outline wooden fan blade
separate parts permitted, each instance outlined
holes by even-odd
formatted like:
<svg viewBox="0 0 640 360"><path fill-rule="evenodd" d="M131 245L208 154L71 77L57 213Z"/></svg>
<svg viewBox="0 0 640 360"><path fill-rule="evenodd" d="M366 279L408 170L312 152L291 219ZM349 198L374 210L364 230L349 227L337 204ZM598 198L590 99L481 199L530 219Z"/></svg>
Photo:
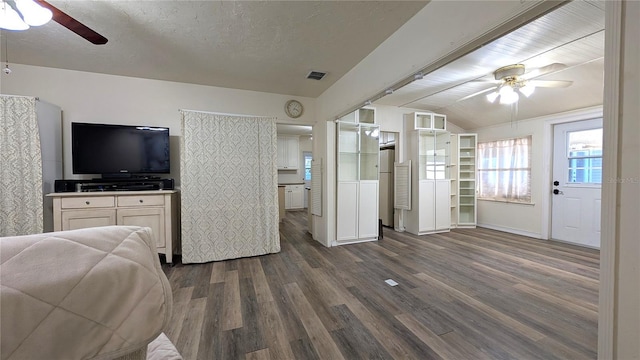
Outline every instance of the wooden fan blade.
<svg viewBox="0 0 640 360"><path fill-rule="evenodd" d="M548 65L535 69L520 76L521 79L528 80L533 79L537 77L563 70L567 68L567 65L560 63L553 63Z"/></svg>
<svg viewBox="0 0 640 360"><path fill-rule="evenodd" d="M531 80L526 82L528 83L526 84L530 84L535 86L536 87L559 88L564 88L569 86L572 85L573 81L557 80Z"/></svg>
<svg viewBox="0 0 640 360"><path fill-rule="evenodd" d="M460 102L476 96L489 92L489 91L497 89L500 86L493 86L493 87L482 90L469 95L462 98L456 101L456 102Z"/></svg>
<svg viewBox="0 0 640 360"><path fill-rule="evenodd" d="M43 0L35 0L39 5L52 11L53 15L53 20L80 36L94 44L99 45L105 44L109 41L105 37L96 32L80 22L47 2Z"/></svg>

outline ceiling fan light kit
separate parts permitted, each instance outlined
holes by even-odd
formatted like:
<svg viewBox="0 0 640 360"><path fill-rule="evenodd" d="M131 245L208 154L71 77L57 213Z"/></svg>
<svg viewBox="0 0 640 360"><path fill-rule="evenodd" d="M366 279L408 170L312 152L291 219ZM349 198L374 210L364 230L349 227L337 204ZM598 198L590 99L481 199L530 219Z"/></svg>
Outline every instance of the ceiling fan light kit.
<svg viewBox="0 0 640 360"><path fill-rule="evenodd" d="M496 90L486 95L488 101L493 103L500 97L500 104L512 104L518 101L521 94L528 98L535 92L536 86L536 80L531 80L531 78L545 74L536 68L535 73L529 73L525 76L525 66L522 64L513 64L497 69L494 73L494 79L503 82L498 86ZM544 70L550 71L564 64L551 64ZM551 81L555 84L547 84L547 87L563 83L559 81Z"/></svg>
<svg viewBox="0 0 640 360"><path fill-rule="evenodd" d="M45 8L36 3L32 0L22 0L8 1L2 0L0 11L0 28L8 30L26 30L31 26L40 26L45 24L51 20L53 15L51 10Z"/></svg>

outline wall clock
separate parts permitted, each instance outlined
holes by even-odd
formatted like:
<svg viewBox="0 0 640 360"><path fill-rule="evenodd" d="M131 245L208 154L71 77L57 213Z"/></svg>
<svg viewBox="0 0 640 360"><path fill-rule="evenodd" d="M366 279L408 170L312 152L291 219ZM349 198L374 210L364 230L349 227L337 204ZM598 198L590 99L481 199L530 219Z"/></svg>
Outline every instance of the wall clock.
<svg viewBox="0 0 640 360"><path fill-rule="evenodd" d="M296 100L290 100L285 103L285 112L288 116L292 118L296 118L300 117L303 113L304 109L302 103Z"/></svg>

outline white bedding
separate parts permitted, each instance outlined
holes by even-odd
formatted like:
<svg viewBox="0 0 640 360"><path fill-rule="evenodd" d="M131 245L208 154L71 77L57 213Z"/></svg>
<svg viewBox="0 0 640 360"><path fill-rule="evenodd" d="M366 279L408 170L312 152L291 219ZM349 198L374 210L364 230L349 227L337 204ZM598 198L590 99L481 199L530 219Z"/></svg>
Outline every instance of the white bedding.
<svg viewBox="0 0 640 360"><path fill-rule="evenodd" d="M0 317L0 359L107 359L117 357L144 347L159 335L169 320L172 302L170 286L160 266L153 239L148 228L114 226L25 236L0 238L0 270L1 276Z"/></svg>

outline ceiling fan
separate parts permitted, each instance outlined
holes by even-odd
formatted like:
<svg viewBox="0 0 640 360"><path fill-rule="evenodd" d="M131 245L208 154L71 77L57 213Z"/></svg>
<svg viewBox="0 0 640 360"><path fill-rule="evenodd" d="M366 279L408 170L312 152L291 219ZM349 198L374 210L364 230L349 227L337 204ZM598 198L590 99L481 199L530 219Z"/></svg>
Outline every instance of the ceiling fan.
<svg viewBox="0 0 640 360"><path fill-rule="evenodd" d="M494 83L496 85L460 99L460 101L482 94L489 92L486 96L490 102L494 102L499 98L501 104L511 104L518 101L521 94L527 97L531 96L536 88L543 87L551 88L566 87L570 86L574 82L562 80L536 80L538 77L559 71L568 67L564 64L558 63L553 63L527 72L524 64L515 64L509 65L499 68L493 72L494 80L474 80L477 81Z"/></svg>
<svg viewBox="0 0 640 360"><path fill-rule="evenodd" d="M42 0L2 0L2 8L0 14L0 27L4 29L13 30L25 30L29 28L29 25L34 26L42 25L52 19L61 25L94 44L99 45L105 44L109 41L103 36L57 8L46 1Z"/></svg>

